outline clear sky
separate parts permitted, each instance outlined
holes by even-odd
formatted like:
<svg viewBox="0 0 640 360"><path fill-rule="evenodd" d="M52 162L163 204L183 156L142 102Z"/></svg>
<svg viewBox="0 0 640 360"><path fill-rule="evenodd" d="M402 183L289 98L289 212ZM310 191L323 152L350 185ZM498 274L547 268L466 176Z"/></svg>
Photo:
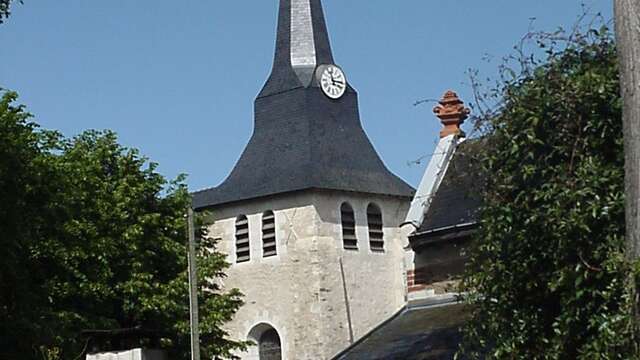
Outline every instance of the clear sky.
<svg viewBox="0 0 640 360"><path fill-rule="evenodd" d="M119 133L122 144L135 147L160 165L158 170L170 178L187 172L191 191L217 185L227 176L244 148L253 128L253 101L267 78L272 63L278 0L198 0L182 1L156 0L25 0L25 5L15 5L13 15L0 29L0 87L19 91L21 100L44 128L58 129L69 137L86 129L111 129ZM611 0L451 0L323 0L336 62L345 70L350 82L359 92L361 117L365 129L382 158L390 169L416 187L426 164L412 165L408 163L432 152L440 125L431 112L433 105L413 106L415 101L425 98L438 98L448 89L455 89L464 101L472 101L467 71L474 67L489 75L495 74L496 64L482 61L487 54L496 58L509 54L534 17L536 29L549 30L574 25L584 3L594 13L601 12L607 20L612 18Z"/></svg>

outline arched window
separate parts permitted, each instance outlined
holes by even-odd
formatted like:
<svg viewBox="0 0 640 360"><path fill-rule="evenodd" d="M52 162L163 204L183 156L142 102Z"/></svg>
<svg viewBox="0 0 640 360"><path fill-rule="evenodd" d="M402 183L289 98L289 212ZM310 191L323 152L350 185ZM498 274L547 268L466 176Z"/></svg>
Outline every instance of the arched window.
<svg viewBox="0 0 640 360"><path fill-rule="evenodd" d="M250 250L249 229L249 225L248 218L244 215L240 215L236 220L235 230L236 244L236 263L246 262L250 260Z"/></svg>
<svg viewBox="0 0 640 360"><path fill-rule="evenodd" d="M370 248L373 251L384 251L384 246L383 225L382 214L380 208L376 205L372 203L368 206L367 211L367 217Z"/></svg>
<svg viewBox="0 0 640 360"><path fill-rule="evenodd" d="M356 233L356 228L355 217L354 212L351 206L347 203L343 203L341 207L341 221L342 227L343 243L344 249L354 250L358 249Z"/></svg>
<svg viewBox="0 0 640 360"><path fill-rule="evenodd" d="M258 344L259 348L259 360L281 360L282 357L281 352L281 343L279 335L275 329L271 328L263 333L260 339Z"/></svg>
<svg viewBox="0 0 640 360"><path fill-rule="evenodd" d="M248 335L248 340L252 341L257 346L253 346L248 349L248 358L263 360L282 360L282 346L280 337L277 331L270 325L265 323L261 323L252 328Z"/></svg>
<svg viewBox="0 0 640 360"><path fill-rule="evenodd" d="M262 237L263 253L263 257L268 257L277 255L276 229L275 222L275 216L273 211L268 211L263 214L262 219Z"/></svg>

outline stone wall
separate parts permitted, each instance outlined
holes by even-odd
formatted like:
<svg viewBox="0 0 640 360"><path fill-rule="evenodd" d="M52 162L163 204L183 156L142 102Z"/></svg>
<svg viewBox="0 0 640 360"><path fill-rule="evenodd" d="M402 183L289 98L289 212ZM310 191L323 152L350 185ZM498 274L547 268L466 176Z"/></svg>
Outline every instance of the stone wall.
<svg viewBox="0 0 640 360"><path fill-rule="evenodd" d="M397 226L405 217L409 203L409 199L341 192L308 191L223 206L213 210L214 222L210 229L210 235L221 239L220 250L228 255L232 265L224 282L226 288L239 288L245 295L245 304L227 328L234 339L243 340L260 337L251 329L274 328L280 335L283 351L283 359L328 359L349 345L352 338L356 340L397 311L405 302L404 246L408 242ZM374 252L369 249L366 210L370 202L376 203L383 212L385 243L385 252ZM346 201L353 207L356 217L356 231L359 250L344 250L342 244L340 218L340 205ZM249 220L251 251L251 261L243 263L235 263L235 221L238 215L246 215ZM262 214L270 210L275 212L278 256L262 258L261 237ZM257 349L253 349L242 355L243 359L258 359Z"/></svg>

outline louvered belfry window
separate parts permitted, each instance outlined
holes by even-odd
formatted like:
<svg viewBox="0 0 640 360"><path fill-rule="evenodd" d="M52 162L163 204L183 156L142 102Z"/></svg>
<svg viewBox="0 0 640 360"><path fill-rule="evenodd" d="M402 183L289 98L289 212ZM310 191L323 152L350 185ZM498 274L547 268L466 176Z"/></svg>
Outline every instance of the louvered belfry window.
<svg viewBox="0 0 640 360"><path fill-rule="evenodd" d="M262 221L262 231L263 253L263 257L269 257L277 255L276 228L275 221L275 216L273 211L268 211L263 214Z"/></svg>
<svg viewBox="0 0 640 360"><path fill-rule="evenodd" d="M384 244L383 227L382 214L380 208L374 204L370 204L367 209L367 216L369 239L370 245L370 249L374 251L384 251Z"/></svg>
<svg viewBox="0 0 640 360"><path fill-rule="evenodd" d="M248 219L245 215L240 215L236 220L235 232L236 242L236 263L246 262L250 260L250 249L249 228L249 224Z"/></svg>
<svg viewBox="0 0 640 360"><path fill-rule="evenodd" d="M354 212L351 206L347 203L343 203L341 207L341 219L342 227L343 243L344 249L354 250L358 249L356 233L356 228L355 217Z"/></svg>

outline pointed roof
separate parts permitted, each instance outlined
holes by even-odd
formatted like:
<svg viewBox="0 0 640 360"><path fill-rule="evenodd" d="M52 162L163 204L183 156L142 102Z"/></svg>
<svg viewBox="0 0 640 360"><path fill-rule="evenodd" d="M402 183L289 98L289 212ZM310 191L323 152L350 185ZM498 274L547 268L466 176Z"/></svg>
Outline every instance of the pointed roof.
<svg viewBox="0 0 640 360"><path fill-rule="evenodd" d="M411 302L397 313L334 357L332 360L356 360L389 359L417 360L454 359L463 337L460 328L469 320L470 310L468 305L458 302L457 297L449 295L420 301ZM467 359L463 355L460 359Z"/></svg>
<svg viewBox="0 0 640 360"><path fill-rule="evenodd" d="M272 73L258 97L263 97L302 86L306 87L310 85L317 66L323 64L333 64L334 62L322 6L320 0L281 0L280 5L275 54Z"/></svg>
<svg viewBox="0 0 640 360"><path fill-rule="evenodd" d="M478 148L483 145L481 140L473 139L458 143L455 153L447 167L441 183L433 195L430 204L424 215L424 220L416 231L414 236L470 225L476 225L478 221L478 211L482 205L480 195L482 183L477 167L477 158Z"/></svg>
<svg viewBox="0 0 640 360"><path fill-rule="evenodd" d="M404 224L412 224L416 229L410 236L410 244L416 252L424 245L434 243L433 239L458 240L469 235L478 225L478 212L481 206L481 193L484 182L482 173L478 167L477 155L485 144L483 138L467 139L460 126L469 115L470 111L453 91L447 91L433 111L443 124L440 141L428 165L421 183L412 203Z"/></svg>
<svg viewBox="0 0 640 360"><path fill-rule="evenodd" d="M320 0L280 0L280 6L275 55L272 73L255 101L255 121L254 132L241 157L227 179L217 187L193 193L193 205L197 209L278 194L309 189L320 189L369 193L411 198L414 189L388 170L379 157L361 126L356 91L349 85L344 96L337 100L328 99L322 92L314 75L319 65L334 64L322 7Z"/></svg>

